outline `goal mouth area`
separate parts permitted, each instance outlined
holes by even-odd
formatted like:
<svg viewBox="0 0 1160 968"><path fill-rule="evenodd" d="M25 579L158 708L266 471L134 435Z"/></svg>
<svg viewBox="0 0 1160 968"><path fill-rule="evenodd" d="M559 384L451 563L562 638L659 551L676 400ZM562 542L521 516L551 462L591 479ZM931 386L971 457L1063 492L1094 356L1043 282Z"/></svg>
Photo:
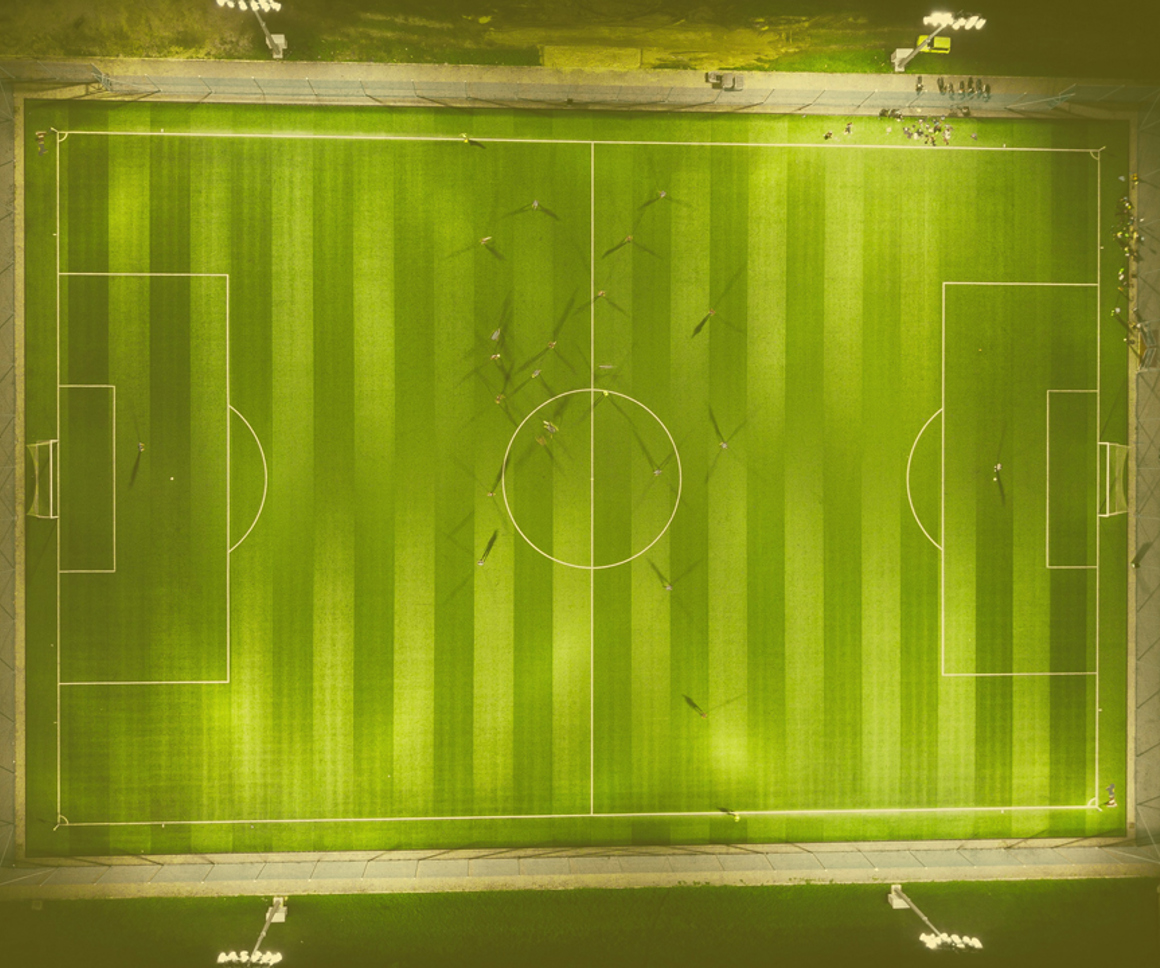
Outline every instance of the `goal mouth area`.
<svg viewBox="0 0 1160 968"><path fill-rule="evenodd" d="M58 486L59 458L59 439L50 439L26 444L30 460L31 483L28 489L30 496L26 516L48 520L55 520L59 518Z"/></svg>
<svg viewBox="0 0 1160 968"><path fill-rule="evenodd" d="M1129 509L1129 447L1125 444L1099 441L1099 452L1100 483L1099 490L1099 517L1110 517L1127 513Z"/></svg>

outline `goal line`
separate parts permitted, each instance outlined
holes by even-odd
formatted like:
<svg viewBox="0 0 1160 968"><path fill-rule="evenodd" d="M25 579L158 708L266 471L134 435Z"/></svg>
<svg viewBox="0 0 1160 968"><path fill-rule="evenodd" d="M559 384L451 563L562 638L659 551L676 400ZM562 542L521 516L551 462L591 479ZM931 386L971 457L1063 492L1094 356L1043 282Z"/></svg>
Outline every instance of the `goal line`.
<svg viewBox="0 0 1160 968"><path fill-rule="evenodd" d="M30 458L32 477L31 499L26 514L31 517L43 519L57 519L59 515L58 492L59 439L50 439L31 443L26 445Z"/></svg>

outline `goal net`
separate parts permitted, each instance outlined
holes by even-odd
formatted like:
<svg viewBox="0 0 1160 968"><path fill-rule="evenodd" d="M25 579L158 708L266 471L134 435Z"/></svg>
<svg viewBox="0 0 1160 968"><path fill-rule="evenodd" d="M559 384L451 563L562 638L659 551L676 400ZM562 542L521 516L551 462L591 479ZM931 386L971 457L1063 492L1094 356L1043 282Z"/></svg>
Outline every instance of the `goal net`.
<svg viewBox="0 0 1160 968"><path fill-rule="evenodd" d="M34 442L27 445L31 460L32 477L31 498L28 512L28 516L46 519L55 519L59 517L58 502L58 439Z"/></svg>
<svg viewBox="0 0 1160 968"><path fill-rule="evenodd" d="M1100 515L1105 517L1128 512L1129 481L1128 476L1128 446L1122 444L1099 442L1102 485L1100 496Z"/></svg>

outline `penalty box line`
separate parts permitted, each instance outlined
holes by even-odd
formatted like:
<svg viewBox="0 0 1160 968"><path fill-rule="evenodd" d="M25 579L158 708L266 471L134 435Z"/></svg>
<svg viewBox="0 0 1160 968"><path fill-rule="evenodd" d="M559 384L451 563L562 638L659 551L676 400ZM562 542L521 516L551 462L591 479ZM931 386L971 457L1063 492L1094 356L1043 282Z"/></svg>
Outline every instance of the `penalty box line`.
<svg viewBox="0 0 1160 968"><path fill-rule="evenodd" d="M114 137L243 139L266 140L317 140L363 142L462 143L463 137L448 135L301 133L279 132L227 132L95 130L60 131L59 135L99 136ZM539 138L493 137L472 135L471 140L486 144L543 144L660 147L806 148L825 150L884 150L908 151L919 150L919 146L875 144L791 142L711 141ZM1043 146L984 146L976 145L940 145L939 153L959 151L982 152L1087 154L1096 158L1104 148L1070 148Z"/></svg>
<svg viewBox="0 0 1160 968"><path fill-rule="evenodd" d="M998 672L992 673L968 672L949 673L946 668L945 641L945 621L946 617L945 594L945 535L943 531L945 519L946 476L945 471L945 450L946 434L945 427L946 351L946 291L948 286L977 287L1044 287L1067 288L1098 288L1098 283L1067 282L987 281L955 281L942 282L941 321L941 370L942 398L940 411L943 415L943 428L941 436L940 477L942 482L940 498L940 537L944 539L939 547L940 563L940 675L946 678L1061 677L1096 676L1098 692L1098 669L1065 672L1053 671ZM1096 572L1098 608L1098 551L1097 547L1097 566L1081 566ZM1098 389L1071 391L1066 392L1090 392L1099 395ZM1098 667L1098 624L1097 620L1096 639ZM1097 341L1097 373L1098 369L1098 345Z"/></svg>
<svg viewBox="0 0 1160 968"><path fill-rule="evenodd" d="M229 543L230 525L230 474L227 468L226 480L227 498L226 608L226 677L222 679L177 680L64 680L60 678L61 655L63 651L61 609L60 574L113 573L105 571L59 569L59 526L58 524L57 589L57 687L58 691L57 730L58 778L59 774L61 741L60 732L60 708L59 689L63 687L96 686L157 686L230 684L232 675L230 613L230 579L231 563ZM151 272L57 271L58 277L149 278L198 278L221 279L225 282L225 313L226 399L227 411L226 432L227 459L230 453L230 431L229 412L237 412L230 402L229 357L229 301L230 274L206 272ZM114 535L116 534L116 502L115 391L114 387ZM60 384L58 368L58 434L59 430L59 389L96 385ZM56 334L59 360L60 332L59 284Z"/></svg>
<svg viewBox="0 0 1160 968"><path fill-rule="evenodd" d="M940 533L945 524L945 447L946 435L945 406L946 384L946 295L948 286L981 286L1091 288L1096 289L1096 387L1097 427L1102 426L1101 407L1101 372L1102 336L1100 326L1100 305L1099 280L1101 271L1102 169L1102 149L1093 152L1097 165L1095 189L1097 208L1095 245L1096 255L1096 281L1084 283L1074 282L1013 282L944 280L941 287L941 409L943 416L940 462L941 493L940 498ZM1097 806L1101 793L1099 728L1101 707L1100 686L1100 529L1097 521L1095 567L1095 668L1081 672L993 673L947 673L945 652L946 587L945 551L940 547L940 674L944 678L1038 677L1089 676L1094 679L1094 700L1093 781L1095 793L1088 806Z"/></svg>

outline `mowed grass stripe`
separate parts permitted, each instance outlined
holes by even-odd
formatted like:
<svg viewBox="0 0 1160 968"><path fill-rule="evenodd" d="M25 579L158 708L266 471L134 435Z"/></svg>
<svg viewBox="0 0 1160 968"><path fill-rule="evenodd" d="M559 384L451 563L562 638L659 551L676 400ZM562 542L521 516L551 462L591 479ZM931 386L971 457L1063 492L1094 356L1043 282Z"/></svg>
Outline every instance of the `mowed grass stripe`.
<svg viewBox="0 0 1160 968"><path fill-rule="evenodd" d="M941 689L940 622L942 556L915 522L907 494L897 496L904 522L901 529L900 610L900 672L901 684L899 722L900 800L903 806L934 806L938 801L940 750ZM896 208L902 245L894 262L886 266L885 278L896 280L899 326L899 399L906 421L908 457L916 436L942 406L942 298L939 265L938 225L927 205L898 206L889 195L883 203ZM947 529L941 517L942 474L941 455L946 413L930 422L916 450L916 464L911 466L910 494L928 532L945 547ZM894 156L895 190L903 199L920 194L927 177L925 155ZM876 171L889 171L876 163Z"/></svg>
<svg viewBox="0 0 1160 968"><path fill-rule="evenodd" d="M702 159L686 155L675 162L667 188L673 196L671 253L673 259L671 305L687 326L670 331L672 382L684 390L672 399L670 427L681 450L683 480L682 505L669 532L671 576L681 576L671 595L672 764L668 809L703 810L719 805L713 803L710 725L685 704L686 695L704 707L709 704L708 633L709 532L707 474L717 446L708 417L706 398L709 384L710 347L704 330L694 339L688 322L699 309L702 316L711 297L710 235L711 231L710 174Z"/></svg>
<svg viewBox="0 0 1160 968"><path fill-rule="evenodd" d="M476 298L471 259L444 257L471 233L472 223L494 207L490 191L473 191L477 182L494 185L489 168L478 168L471 154L441 145L440 183L431 190L434 246L437 256L432 308L434 371L431 457L437 471L435 523L435 765L436 799L442 814L473 813L473 736L474 660L472 584L475 578L474 548L465 548L459 534L475 512L470 485L458 464L458 438L470 419L475 388L461 378L462 361L473 353L475 339L473 320Z"/></svg>
<svg viewBox="0 0 1160 968"><path fill-rule="evenodd" d="M385 815L389 811L392 786L394 556L392 550L394 519L394 457L395 293L388 267L394 265L396 241L394 233L394 168L398 158L393 146L361 145L353 156L353 193L360 201L353 211L353 250L352 305L355 347L353 380L354 514L354 724L355 807L360 815Z"/></svg>
<svg viewBox="0 0 1160 968"><path fill-rule="evenodd" d="M313 815L313 574L315 491L313 484L315 433L314 394L314 265L319 256L315 246L314 145L307 141L285 145L271 175L271 209L283 214L272 222L271 249L279 255L271 264L270 371L273 377L270 401L270 432L267 454L273 470L263 523L271 533L272 565L268 580L272 586L273 638L278 650L278 671L274 681L272 758L281 765L271 780L271 800L286 817L307 817ZM235 387L262 360L259 354L246 361L237 342L231 360ZM234 225L246 219L246 202L235 194Z"/></svg>
<svg viewBox="0 0 1160 968"><path fill-rule="evenodd" d="M824 413L824 437L818 442L824 452L825 741L832 796L841 804L861 802L862 599L863 419L863 324L860 300L864 262L862 256L864 216L859 200L863 189L863 157L848 153L827 159L825 174L826 219L823 281Z"/></svg>
<svg viewBox="0 0 1160 968"><path fill-rule="evenodd" d="M787 223L785 213L789 152L770 151L748 169L749 222L748 227L746 384L748 421L745 432L747 463L747 645L746 720L749 785L741 804L767 809L783 801L788 792L785 765L785 618L785 444Z"/></svg>
<svg viewBox="0 0 1160 968"><path fill-rule="evenodd" d="M555 339L578 368L583 364L575 350L585 329L583 316L570 316L583 304L582 289L586 291L586 259L580 258L588 240L587 195L588 151L566 146L511 146L496 156L502 178L494 205L502 214L512 256L503 296L513 305L508 365L512 367L512 416L523 417L554 394L582 381L561 364L560 353L546 348ZM504 570L510 582L505 603L515 614L509 621L505 674L510 676L511 704L502 709L506 731L489 740L505 767L504 804L514 802L520 812L552 813L556 776L570 777L554 760L558 743L580 740L586 755L587 716L583 721L584 737L576 736L577 723L559 716L554 703L555 648L553 603L558 582L577 578L526 546L507 526L503 537L515 545L515 571ZM571 536L561 533L568 524L555 488L557 465L553 465L553 486L536 505L539 518L534 525L567 560L576 560L572 548L587 541L586 501L570 513L579 519ZM489 487L496 467L514 427L497 422L484 471ZM587 468L587 440L569 436L566 442L577 462ZM571 771L570 782L587 785L587 755ZM483 319L493 319L502 294L494 284L486 292L492 303ZM565 414L583 413L590 400L570 397ZM542 419L555 419L554 405L530 420L531 429L542 431ZM498 521L493 503L483 519L492 526ZM523 434L521 448L527 447L534 434ZM586 429L586 425L574 420L568 426ZM587 610L587 588L583 589L583 608ZM573 488L587 481L570 481Z"/></svg>
<svg viewBox="0 0 1160 968"><path fill-rule="evenodd" d="M343 143L323 142L315 148L314 185L314 231L315 259L312 312L314 355L314 440L312 484L317 497L313 522L313 700L314 808L323 816L348 817L354 808L356 779L353 773L354 630L351 603L354 591L354 470L356 458L354 439L353 208L351 147Z"/></svg>
<svg viewBox="0 0 1160 968"><path fill-rule="evenodd" d="M597 810L634 810L640 776L634 771L637 732L648 730L634 707L634 695L631 570L625 567L595 571L594 609L596 689ZM631 367L631 321L635 306L635 246L625 241L632 232L634 149L610 146L596 150L595 285L609 294L596 300L592 310L595 356L589 364ZM580 406L595 406L590 417L594 441L580 440L576 445L594 447L590 472L595 478L592 506L593 565L624 560L631 555L631 486L628 473L631 464L630 439L616 409L618 402L579 399ZM608 382L605 372L598 370L600 386Z"/></svg>
<svg viewBox="0 0 1160 968"><path fill-rule="evenodd" d="M532 791L532 780L520 787L521 755L536 756L534 730L522 731L516 696L520 654L537 654L543 635L543 614L522 616L516 601L526 592L542 603L542 563L525 556L500 507L500 471L507 442L531 394L517 400L515 371L523 352L529 313L516 303L525 296L513 284L513 262L527 256L513 246L514 223L504 215L519 180L507 167L523 157L520 149L454 151L448 146L446 156L455 176L455 197L451 201L455 230L446 236L441 254L449 285L459 285L467 302L455 316L460 343L445 365L463 395L453 436L470 435L471 443L446 454L456 464L449 468L463 502L462 514L448 522L447 551L452 570L458 565L467 570L444 594L465 597L471 607L472 651L461 674L469 687L472 812L512 813L523 809L517 791ZM477 565L494 535L495 541L482 568ZM534 504L535 510L550 511L550 501ZM491 248L477 243L491 235ZM521 696L534 704L535 697L525 692Z"/></svg>
<svg viewBox="0 0 1160 968"><path fill-rule="evenodd" d="M465 190L471 194L480 178L489 187L474 209L472 230L494 236L499 260L483 249L469 258L476 274L475 325L458 367L481 367L488 377L473 390L473 409L486 418L478 421L485 456L478 474L485 492L491 489L516 424L545 399L544 385L531 372L548 364L544 356L528 367L536 346L546 346L552 313L551 246L546 218L529 206L547 186L533 183L548 148L501 144L483 154L474 148L465 155ZM478 555L498 529L497 543L475 583L482 597L478 614L486 631L486 652L479 649L475 704L482 721L475 737L488 809L522 813L550 812L552 732L551 691L551 610L553 578L552 564L515 533L496 504L478 506L473 551ZM510 462L513 493L520 493L517 515L548 553L555 547L554 468L529 431L517 443ZM539 432L547 411L529 423ZM487 359L491 351L502 354L493 366Z"/></svg>
<svg viewBox="0 0 1160 968"><path fill-rule="evenodd" d="M551 809L557 813L574 813L590 809L593 748L591 650L591 575L581 570L553 565L551 590L552 690L551 778L552 786ZM582 372L590 335L589 315L580 309L590 297L591 153L588 145L557 149L551 157L551 172L537 164L535 179L550 177L544 201L561 219L553 228L553 327L560 326L559 343L578 372L570 371L557 356L545 355L544 379L551 378L553 382L544 386L544 395L588 383ZM554 503L553 526L555 536L571 533L587 540L588 502L558 502ZM540 344L534 343L530 349L541 352ZM537 197L542 184L535 182Z"/></svg>
<svg viewBox="0 0 1160 968"><path fill-rule="evenodd" d="M404 150L405 163L395 165L395 236L409 241L406 247L395 247L394 280L396 295L395 413L396 417L395 624L394 783L395 800L393 813L411 816L435 812L435 613L436 575L434 554L436 473L431 437L431 424L434 412L433 264L439 255L434 244L433 205L425 173L440 162L439 146L409 145Z"/></svg>
<svg viewBox="0 0 1160 968"><path fill-rule="evenodd" d="M239 769L252 771L267 797L278 790L282 770L272 766L267 751L278 742L274 725L275 653L273 635L273 591L267 578L274 539L267 524L251 533L245 559L230 561L230 589L221 582L207 583L206 596L217 595L216 612L222 619L209 628L200 678L221 679L242 674L225 650L226 625L232 642L247 647L256 682L246 721L252 732L242 739L247 751ZM271 442L270 397L271 391L269 293L255 311L260 322L253 328L265 352L228 352L238 379L227 368L226 326L229 316L227 281L219 278L199 282L195 290L197 313L211 329L204 338L218 345L217 360L204 367L218 393L207 402L209 415L224 406L227 385L235 405L249 418L266 446ZM196 272L229 272L233 264L233 146L217 138L194 144L191 156L190 266ZM190 805L191 815L207 817L234 813L234 804L223 800L223 780L236 763L233 731L227 727L233 716L231 687L207 686L194 691L202 709L202 758L195 763L203 779ZM220 455L226 448L224 432L227 420L235 443L227 471L230 476L230 494L255 495L261 472L248 432L232 414L225 413L220 422L209 420L209 443ZM233 526L230 536L215 536L218 552L224 558L220 543L238 541L237 518L248 520L257 503L236 505L231 510ZM163 485L163 475L143 463L137 480L152 480ZM269 281L272 258L256 260L256 269ZM271 222L261 226L263 251L270 251ZM142 393L145 423L153 403ZM194 116L190 125L212 124L213 119ZM261 805L273 815L271 800ZM234 608L225 610L227 592ZM266 188L265 197L272 200L272 188Z"/></svg>
<svg viewBox="0 0 1160 968"><path fill-rule="evenodd" d="M860 353L862 398L861 402L860 575L860 726L852 731L860 735L861 799L868 804L898 803L902 761L900 726L902 695L901 628L902 530L918 530L903 495L905 464L917 428L896 416L906 411L902 404L901 329L897 322L904 306L897 273L884 272L885 267L898 265L904 250L901 209L884 201L891 195L885 187L899 181L903 170L898 158L890 157L863 166L860 199L849 204L861 206L862 224L860 255L862 266L858 311L862 320Z"/></svg>
<svg viewBox="0 0 1160 968"><path fill-rule="evenodd" d="M635 282L631 329L631 372L615 377L612 384L623 391L629 386L634 399L652 409L664 423L672 418L670 339L685 328L684 319L673 319L672 288L672 205L657 195L668 182L673 152L651 147L634 150L631 191L628 197L635 235L651 251L638 253L633 263ZM643 556L632 562L634 785L640 810L661 809L667 801L672 765L671 737L674 693L671 675L671 594L664 589L657 570L673 581L670 556L670 537L666 534ZM628 494L632 501L632 552L646 547L665 529L675 498L677 479L676 458L662 428L640 408L624 406L625 421L639 436L631 445Z"/></svg>
<svg viewBox="0 0 1160 968"><path fill-rule="evenodd" d="M115 322L109 349L110 381L117 385L118 431L117 452L118 492L117 537L120 551L118 589L130 605L122 614L123 637L148 642L152 616L142 601L152 575L149 550L153 535L150 490L158 486L136 445L147 440L151 416L149 349L151 334L147 279L118 280L109 287L109 318ZM109 271L147 271L149 266L150 222L150 157L146 140L109 138L108 229ZM148 776L148 740L165 722L165 704L173 698L157 690L148 709L138 704L123 707L126 714L118 763L111 765L111 775L137 783ZM181 759L191 778L197 779L193 791L207 788L207 761L215 740L203 731ZM113 850L138 853L153 849L150 829L121 828L111 832L110 845ZM175 807L156 798L134 804L153 820ZM165 662L165 655L149 655L152 672ZM150 118L140 113L133 118L136 125L146 127ZM121 815L130 820L139 814L128 808ZM219 305L218 316L224 321L224 306ZM203 806L195 792L196 809ZM146 712L148 719L132 714Z"/></svg>
<svg viewBox="0 0 1160 968"><path fill-rule="evenodd" d="M708 687L706 708L710 711L712 789L719 806L738 807L748 788L747 709L745 701L747 674L748 523L746 514L749 452L747 358L749 270L748 228L750 168L763 162L762 155L737 149L715 149L710 156L710 231L711 249L709 289L712 308L717 311L700 338L707 337L709 353L708 396L725 441L718 441L707 485L708 514L711 522L706 573L708 577Z"/></svg>
<svg viewBox="0 0 1160 968"><path fill-rule="evenodd" d="M815 808L827 803L826 732L815 727L826 715L825 672L825 438L825 365L824 288L819 283L826 278L825 224L828 199L825 193L826 162L812 152L791 156L787 194L787 232L796 242L787 250L786 407L785 490L786 541L785 600L786 623L786 773L795 779L798 808Z"/></svg>
<svg viewBox="0 0 1160 968"><path fill-rule="evenodd" d="M232 145L219 139L191 140L191 271L231 273L230 287L224 279L207 279L194 283L195 322L203 313L218 329L198 337L210 344L223 341L226 329L226 295L230 296L229 398L273 458L273 426L271 417L273 262L286 256L288 248L275 248L277 197L276 151L266 142ZM240 818L279 815L283 774L293 772L296 764L270 757L269 750L278 748L280 732L276 720L276 682L281 676L288 651L275 647L274 592L269 576L277 536L270 529L271 518L264 517L230 558L228 632L232 646L226 667L226 628L216 636L218 657L212 678L231 678L232 686L205 689L207 712L228 717L228 753L209 766L212 778L205 790L218 794L199 803L198 816ZM259 451L245 422L231 411L216 419L217 410L225 408L226 391L215 373L226 369L224 352L212 370L208 364L195 367L199 379L219 388L217 399L207 399L205 438L209 452L229 450L229 536L218 537L211 547L219 554L241 541L259 509L264 482ZM205 590L207 597L216 592L223 611L227 590L216 582ZM190 124L209 124L212 119L194 115Z"/></svg>

